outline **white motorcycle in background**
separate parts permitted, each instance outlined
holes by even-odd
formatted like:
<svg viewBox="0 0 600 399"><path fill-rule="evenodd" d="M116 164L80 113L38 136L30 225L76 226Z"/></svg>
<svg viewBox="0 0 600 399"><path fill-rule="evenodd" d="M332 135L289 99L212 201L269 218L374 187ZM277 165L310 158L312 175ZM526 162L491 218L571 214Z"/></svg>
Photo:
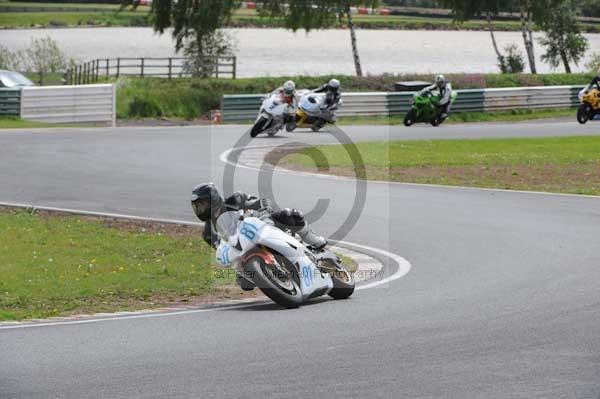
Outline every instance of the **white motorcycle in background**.
<svg viewBox="0 0 600 399"><path fill-rule="evenodd" d="M268 217L268 213L262 213L255 211L231 211L223 214L217 219L216 226L221 242L217 251L217 258L220 264L232 264L238 274L257 287L273 301L287 308L296 308L311 298L328 295L336 299L345 299L352 295L355 287L354 276L334 253L327 250L318 250L308 247L289 233L274 226Z"/></svg>
<svg viewBox="0 0 600 399"><path fill-rule="evenodd" d="M283 127L285 122L285 116L288 115L294 116L297 109L286 102L279 93L274 93L265 98L259 111L259 114L250 132L251 137L255 137L261 133L265 133L272 137L276 135Z"/></svg>

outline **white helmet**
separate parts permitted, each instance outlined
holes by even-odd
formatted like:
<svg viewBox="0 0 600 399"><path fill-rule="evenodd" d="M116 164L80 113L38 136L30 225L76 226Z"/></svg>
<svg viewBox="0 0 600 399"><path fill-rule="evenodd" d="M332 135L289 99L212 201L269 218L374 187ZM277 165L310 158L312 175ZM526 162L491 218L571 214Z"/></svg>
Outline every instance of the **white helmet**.
<svg viewBox="0 0 600 399"><path fill-rule="evenodd" d="M438 87L441 88L444 86L445 86L446 82L445 76L440 74L436 76L435 82Z"/></svg>
<svg viewBox="0 0 600 399"><path fill-rule="evenodd" d="M336 79L331 79L328 84L329 88L334 92L338 92L340 88L340 81Z"/></svg>
<svg viewBox="0 0 600 399"><path fill-rule="evenodd" d="M288 96L292 96L294 94L296 87L296 86L294 82L290 80L284 83L283 88L284 94Z"/></svg>

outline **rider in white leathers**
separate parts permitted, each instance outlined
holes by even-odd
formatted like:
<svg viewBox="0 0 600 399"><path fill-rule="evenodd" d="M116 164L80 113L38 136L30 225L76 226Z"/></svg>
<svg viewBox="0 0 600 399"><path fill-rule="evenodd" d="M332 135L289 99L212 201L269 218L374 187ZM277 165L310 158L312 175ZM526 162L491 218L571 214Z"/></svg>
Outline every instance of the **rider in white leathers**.
<svg viewBox="0 0 600 399"><path fill-rule="evenodd" d="M427 93L431 93L435 91L438 91L440 95L440 100L438 105L440 110L441 116L443 119L447 118L450 111L452 91L452 87L450 83L446 81L444 75L438 75L436 78L435 83L427 87L421 91L420 95L426 95Z"/></svg>

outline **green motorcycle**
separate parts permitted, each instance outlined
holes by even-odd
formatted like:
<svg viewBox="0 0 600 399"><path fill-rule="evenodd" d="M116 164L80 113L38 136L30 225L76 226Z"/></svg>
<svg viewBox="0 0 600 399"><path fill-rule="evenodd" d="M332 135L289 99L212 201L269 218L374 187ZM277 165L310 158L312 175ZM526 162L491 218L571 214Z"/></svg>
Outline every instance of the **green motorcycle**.
<svg viewBox="0 0 600 399"><path fill-rule="evenodd" d="M434 95L430 92L424 94L419 93L414 95L411 109L407 113L404 120L404 126L410 126L416 123L430 123L434 126L440 126L447 118L447 116L443 117L439 107L440 95ZM457 93L452 91L450 102L450 104L453 104L457 97Z"/></svg>

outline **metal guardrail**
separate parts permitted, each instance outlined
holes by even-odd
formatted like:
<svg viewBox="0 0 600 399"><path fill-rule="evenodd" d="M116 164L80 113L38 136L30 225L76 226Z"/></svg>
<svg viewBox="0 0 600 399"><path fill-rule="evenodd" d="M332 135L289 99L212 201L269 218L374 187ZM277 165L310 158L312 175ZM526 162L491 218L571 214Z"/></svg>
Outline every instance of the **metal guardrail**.
<svg viewBox="0 0 600 399"><path fill-rule="evenodd" d="M185 66L185 58L181 57L149 58L136 58L96 59L79 65L66 71L64 75L65 85L97 83L101 78L118 77L149 77L174 78L188 77L192 76ZM223 56L221 57L207 57L205 65L211 76L218 78L227 77L237 79L237 58L233 56Z"/></svg>
<svg viewBox="0 0 600 399"><path fill-rule="evenodd" d="M551 86L547 87L528 87L487 89L457 90L458 96L452 108L453 112L475 112L511 110L565 108L574 107L579 104L578 93L584 86ZM395 93L378 92L374 93L343 93L344 105L339 109L338 116L399 116L404 114L410 109L413 93ZM222 101L221 111L224 122L244 122L255 119L259 109L264 95L224 95Z"/></svg>
<svg viewBox="0 0 600 399"><path fill-rule="evenodd" d="M63 86L27 87L21 90L21 102L20 117L25 120L56 123L101 122L115 125L116 119L116 97L115 86L111 84L101 84L97 85Z"/></svg>
<svg viewBox="0 0 600 399"><path fill-rule="evenodd" d="M0 116L13 116L20 117L21 101L21 89L9 89L5 88L0 90Z"/></svg>

